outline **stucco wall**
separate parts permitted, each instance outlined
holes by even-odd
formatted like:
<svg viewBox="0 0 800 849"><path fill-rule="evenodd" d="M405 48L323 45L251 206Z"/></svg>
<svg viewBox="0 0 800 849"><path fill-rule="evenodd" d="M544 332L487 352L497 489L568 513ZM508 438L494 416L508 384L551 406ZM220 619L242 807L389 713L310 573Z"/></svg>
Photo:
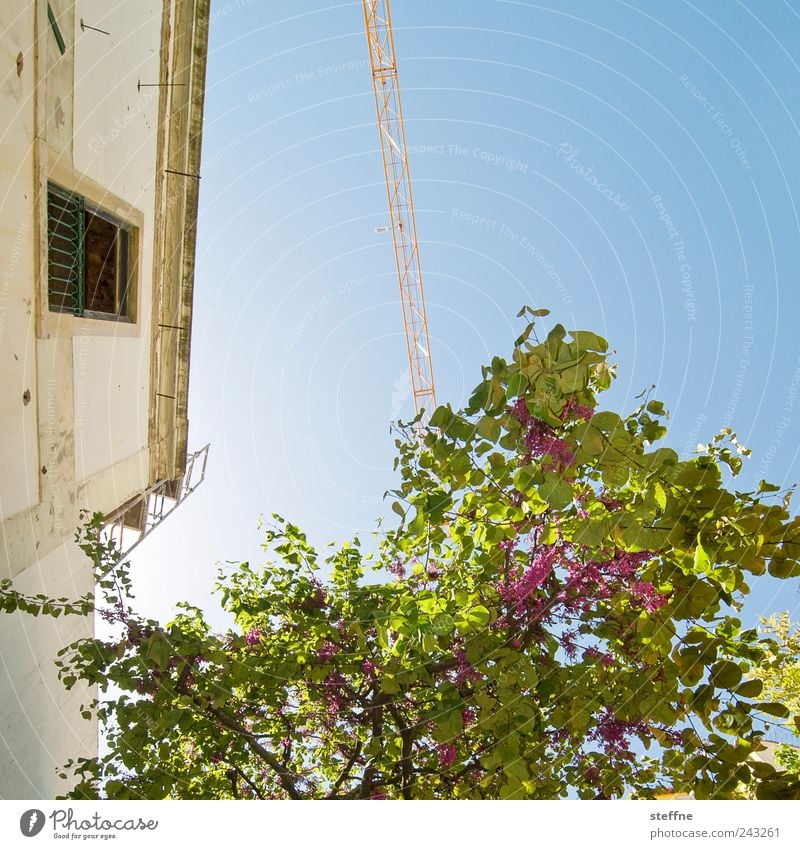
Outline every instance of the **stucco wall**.
<svg viewBox="0 0 800 849"><path fill-rule="evenodd" d="M0 3L0 67L6 70L0 80L0 113L4 117L0 129L0 236L0 385L2 392L0 417L0 519L4 519L39 502L38 465L35 336L35 320L32 283L34 276L35 226L32 201L34 178L33 115L34 62L32 47L33 3ZM22 52L21 74L16 73L17 55ZM30 392L31 400L25 404L25 391Z"/></svg>
<svg viewBox="0 0 800 849"><path fill-rule="evenodd" d="M91 635L91 622L77 617L35 617L19 613L0 615L0 799L52 798L64 792L73 782L63 783L55 772L70 758L96 756L98 743L96 723L80 718L80 707L96 697L96 688L77 686L68 692L58 679L54 661L58 650L79 638ZM14 583L21 591L34 594L45 592L58 596L76 597L92 590L92 579L83 554L73 542L62 546L17 576Z"/></svg>
<svg viewBox="0 0 800 849"><path fill-rule="evenodd" d="M137 90L137 82L159 82L162 3L145 0L121 4L82 0L78 15L71 0L52 1L68 49L61 55L46 17L47 0L5 0L0 5L0 112L4 119L0 129L0 384L0 578L12 577L19 590L75 597L92 588L89 562L72 541L81 507L109 513L149 484L148 431L152 337L152 267L159 88ZM92 630L91 620L0 615L0 798L50 798L63 791L54 771L70 757L94 755L97 748L97 724L81 719L78 708L93 694L63 689L52 662L59 648ZM46 219L42 203L48 178L79 192L136 227L137 275L133 324L49 312L41 268L46 259ZM110 32L108 36L80 29L79 19ZM21 50L24 59L18 76L16 58ZM39 87L35 86L37 36Z"/></svg>
<svg viewBox="0 0 800 849"><path fill-rule="evenodd" d="M108 37L91 31L82 32L77 21L75 31L73 168L144 214L139 236L139 269L135 308L137 329L136 338L82 334L75 337L76 476L79 482L147 447L152 296L152 264L156 151L159 88L145 87L137 91L137 83L158 83L161 30L161 3L148 0L111 6L103 0L82 0L79 13L86 22L109 32ZM146 486L147 469L143 467L141 487Z"/></svg>

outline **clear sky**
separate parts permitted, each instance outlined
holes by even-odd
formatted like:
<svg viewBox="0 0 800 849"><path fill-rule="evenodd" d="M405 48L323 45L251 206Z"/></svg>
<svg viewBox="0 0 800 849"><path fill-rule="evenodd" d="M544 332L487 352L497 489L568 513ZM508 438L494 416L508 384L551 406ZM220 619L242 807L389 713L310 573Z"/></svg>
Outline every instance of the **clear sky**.
<svg viewBox="0 0 800 849"><path fill-rule="evenodd" d="M637 406L636 395L652 384L672 415L668 443L684 454L727 425L754 451L741 477L742 488L764 477L784 485L800 480L800 338L798 331L800 140L800 2L561 0L546 2L393 0L392 9L439 401L461 405L480 378L480 364L512 347L521 304L550 308L555 321L604 334L616 351L619 379L603 403L621 411ZM381 493L394 484L389 420L413 416L390 233L373 233L388 222L361 2L218 0L212 7L191 372L190 444L212 443L206 483L139 549L135 560L140 599L150 612L165 616L180 597L204 605L218 560L260 559L257 515L277 512L303 526L318 545L370 530L387 508ZM749 602L748 617L779 609L799 610L798 583L760 579Z"/></svg>

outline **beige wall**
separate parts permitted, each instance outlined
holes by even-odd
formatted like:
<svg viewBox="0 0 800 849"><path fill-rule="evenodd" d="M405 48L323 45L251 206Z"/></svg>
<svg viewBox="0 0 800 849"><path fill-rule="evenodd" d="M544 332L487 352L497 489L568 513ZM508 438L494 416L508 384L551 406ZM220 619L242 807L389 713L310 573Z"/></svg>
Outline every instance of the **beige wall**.
<svg viewBox="0 0 800 849"><path fill-rule="evenodd" d="M150 484L148 433L152 339L152 280L159 88L137 90L137 82L159 82L162 3L151 0L109 4L103 0L81 0L78 15L71 0L51 0L68 48L62 57L46 17L46 0L4 0L0 7L0 201L0 487L0 577L13 577L19 589L74 597L92 588L89 564L72 541L81 506L107 514ZM58 649L91 630L91 621L0 614L0 798L51 797L61 791L54 770L70 757L94 755L97 747L97 726L80 718L78 709L89 693L66 692L56 678L53 660ZM48 177L80 193L136 227L137 273L133 324L51 313L47 308L46 249L45 185ZM79 17L111 35L80 31ZM23 53L21 75L16 74L16 56Z"/></svg>
<svg viewBox="0 0 800 849"><path fill-rule="evenodd" d="M35 328L33 289L36 232L32 200L34 177L33 112L34 58L32 47L34 24L33 3L0 3L0 67L6 70L0 81L0 217L0 386L3 392L0 409L0 521L39 502L39 491L36 385ZM19 77L15 71L18 52L23 52L22 72ZM27 390L32 400L26 405L23 398Z"/></svg>
<svg viewBox="0 0 800 849"><path fill-rule="evenodd" d="M138 337L124 338L79 335L76 339L73 354L76 370L76 440L75 469L79 482L145 449L148 436L150 345L152 306L152 264L155 176L159 88L137 88L137 83L159 82L159 49L161 34L161 3L148 0L110 6L105 0L81 0L80 13L84 20L112 33L108 36L75 30L75 110L73 156L75 170L144 214L140 230L140 271L136 308ZM147 486L147 464L142 465L141 487Z"/></svg>
<svg viewBox="0 0 800 849"><path fill-rule="evenodd" d="M78 685L68 692L58 679L54 659L58 650L79 638L92 635L91 622L77 617L35 617L19 614L3 614L0 620L0 799L52 798L65 792L75 782L62 782L55 771L77 755L85 757L96 755L98 742L96 726L80 717L80 708L96 697L96 689ZM83 554L73 542L62 546L17 576L14 584L22 591L35 594L45 592L58 596L77 597L91 590L93 582Z"/></svg>

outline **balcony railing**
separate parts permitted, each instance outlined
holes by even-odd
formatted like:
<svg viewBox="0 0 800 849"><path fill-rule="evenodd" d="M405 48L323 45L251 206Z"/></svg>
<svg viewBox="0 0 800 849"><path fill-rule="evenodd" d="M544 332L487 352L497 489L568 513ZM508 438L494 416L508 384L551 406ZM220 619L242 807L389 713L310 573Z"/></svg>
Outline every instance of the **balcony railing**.
<svg viewBox="0 0 800 849"><path fill-rule="evenodd" d="M135 547L177 509L180 505L204 481L210 444L206 444L203 448L187 456L185 472L180 479L171 481L162 480L135 496L107 517L104 531L105 541L113 541L121 561L128 557Z"/></svg>

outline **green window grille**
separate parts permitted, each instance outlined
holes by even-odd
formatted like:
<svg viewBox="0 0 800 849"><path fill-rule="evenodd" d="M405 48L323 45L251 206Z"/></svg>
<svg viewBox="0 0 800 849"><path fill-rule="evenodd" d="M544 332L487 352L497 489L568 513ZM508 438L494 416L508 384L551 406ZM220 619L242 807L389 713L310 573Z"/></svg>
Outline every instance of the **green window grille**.
<svg viewBox="0 0 800 849"><path fill-rule="evenodd" d="M85 214L83 198L53 185L48 183L48 284L49 306L51 310L82 315L84 308L84 242Z"/></svg>

